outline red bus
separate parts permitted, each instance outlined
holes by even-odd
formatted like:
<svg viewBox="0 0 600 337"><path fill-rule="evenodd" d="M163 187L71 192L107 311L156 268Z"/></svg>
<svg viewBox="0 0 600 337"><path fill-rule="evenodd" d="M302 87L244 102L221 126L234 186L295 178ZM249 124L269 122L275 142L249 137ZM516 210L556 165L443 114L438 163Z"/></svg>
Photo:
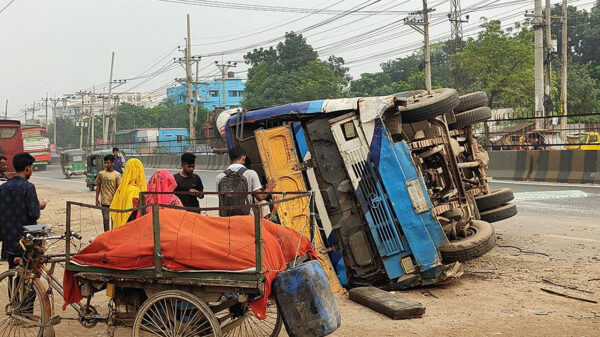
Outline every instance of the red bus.
<svg viewBox="0 0 600 337"><path fill-rule="evenodd" d="M15 172L12 161L15 154L24 152L23 139L20 122L13 120L0 120L0 156L5 156L8 160L8 172Z"/></svg>

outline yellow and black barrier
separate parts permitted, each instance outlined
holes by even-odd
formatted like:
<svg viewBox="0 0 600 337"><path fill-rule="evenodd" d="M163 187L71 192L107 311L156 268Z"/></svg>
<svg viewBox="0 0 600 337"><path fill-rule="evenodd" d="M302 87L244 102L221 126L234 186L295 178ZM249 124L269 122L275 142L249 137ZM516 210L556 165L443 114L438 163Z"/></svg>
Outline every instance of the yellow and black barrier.
<svg viewBox="0 0 600 337"><path fill-rule="evenodd" d="M564 150L515 150L513 151L489 151L490 162L487 175L494 179L503 180L532 181L548 182L571 183L581 183L600 184L600 151Z"/></svg>

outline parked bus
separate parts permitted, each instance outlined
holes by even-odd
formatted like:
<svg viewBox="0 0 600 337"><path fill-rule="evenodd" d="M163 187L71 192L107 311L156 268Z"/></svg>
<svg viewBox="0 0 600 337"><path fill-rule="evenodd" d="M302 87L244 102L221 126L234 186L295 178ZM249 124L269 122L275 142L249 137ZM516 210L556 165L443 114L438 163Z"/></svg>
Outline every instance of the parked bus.
<svg viewBox="0 0 600 337"><path fill-rule="evenodd" d="M24 152L23 144L23 140L20 122L13 120L0 120L0 155L6 157L8 160L8 172L15 172L12 162L14 155L18 153Z"/></svg>
<svg viewBox="0 0 600 337"><path fill-rule="evenodd" d="M49 165L51 160L50 145L50 141L46 134L46 127L33 126L35 127L23 127L22 134L23 132L24 150L32 155L37 160L33 165L39 169L45 169L47 165Z"/></svg>

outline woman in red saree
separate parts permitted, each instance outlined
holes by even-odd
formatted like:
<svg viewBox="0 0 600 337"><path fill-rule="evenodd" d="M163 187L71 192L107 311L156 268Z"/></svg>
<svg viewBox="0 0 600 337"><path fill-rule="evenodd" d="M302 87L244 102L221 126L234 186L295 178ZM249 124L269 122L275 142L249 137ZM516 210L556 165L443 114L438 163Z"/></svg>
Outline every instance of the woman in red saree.
<svg viewBox="0 0 600 337"><path fill-rule="evenodd" d="M177 185L173 175L165 170L157 170L151 177L148 182L147 187L147 192L173 192ZM179 198L174 194L145 194L145 200L146 204L157 204L179 206L183 206ZM149 207L147 212L151 213L151 208Z"/></svg>

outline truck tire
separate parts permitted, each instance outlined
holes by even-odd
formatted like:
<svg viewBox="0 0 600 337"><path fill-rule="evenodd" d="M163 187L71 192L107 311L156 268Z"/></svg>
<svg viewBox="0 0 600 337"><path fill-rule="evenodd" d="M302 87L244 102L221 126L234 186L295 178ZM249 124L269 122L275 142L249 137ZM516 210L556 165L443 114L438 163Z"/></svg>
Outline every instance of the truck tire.
<svg viewBox="0 0 600 337"><path fill-rule="evenodd" d="M479 92L475 92L460 96L460 101L458 106L454 109L455 113L459 113L476 108L483 107L487 106L488 102L488 98L486 93L482 91L477 91Z"/></svg>
<svg viewBox="0 0 600 337"><path fill-rule="evenodd" d="M454 114L455 116L456 122L450 125L449 124L449 129L461 129L467 126L475 124L479 122L483 122L491 118L492 114L491 110L487 107L481 107Z"/></svg>
<svg viewBox="0 0 600 337"><path fill-rule="evenodd" d="M496 243L496 235L494 229L490 223L479 220L473 220L472 224L468 230L470 235L466 238L450 242L439 247L443 262L448 263L458 261L462 262L470 260L483 255L495 247Z"/></svg>
<svg viewBox="0 0 600 337"><path fill-rule="evenodd" d="M481 220L486 221L490 223L496 222L507 219L516 215L518 211L517 209L517 205L512 203L508 203L499 207L481 212L480 213Z"/></svg>
<svg viewBox="0 0 600 337"><path fill-rule="evenodd" d="M491 190L489 194L481 196L475 197L475 199L478 209L480 212L491 209L496 208L505 204L509 202L514 199L513 191L508 188L502 188L500 189Z"/></svg>
<svg viewBox="0 0 600 337"><path fill-rule="evenodd" d="M430 94L424 93L413 96L414 102L404 107L400 107L398 108L401 113L402 121L407 123L411 123L428 120L434 118L452 110L459 104L459 97L457 91L454 89L436 89Z"/></svg>

